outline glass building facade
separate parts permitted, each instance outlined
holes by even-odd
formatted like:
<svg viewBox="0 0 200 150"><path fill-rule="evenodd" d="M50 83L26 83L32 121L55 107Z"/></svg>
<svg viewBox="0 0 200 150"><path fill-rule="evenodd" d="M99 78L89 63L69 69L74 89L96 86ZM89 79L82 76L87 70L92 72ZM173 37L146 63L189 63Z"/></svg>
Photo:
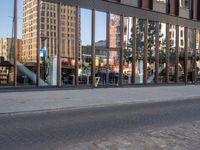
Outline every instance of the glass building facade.
<svg viewBox="0 0 200 150"><path fill-rule="evenodd" d="M68 87L77 86L91 86L95 87L110 86L118 86L166 84L176 84L183 83L191 84L200 83L200 23L185 16L174 16L167 14L168 0L161 0L153 1L152 9L150 4L131 2L126 3L121 0L122 5L117 1L94 1L90 0L72 1L30 0L20 0L22 5L18 5L18 7L23 7L22 19L22 27L21 31L22 35L21 41L15 37L9 41L9 39L0 39L0 87L16 87L33 86L37 87L48 86ZM180 0L178 5L180 9L189 10L193 8L190 0L184 1ZM158 10L154 9L154 5L164 5L166 13ZM149 11L143 8L149 6ZM15 21L15 25L20 22ZM135 4L141 9L136 8Z"/></svg>

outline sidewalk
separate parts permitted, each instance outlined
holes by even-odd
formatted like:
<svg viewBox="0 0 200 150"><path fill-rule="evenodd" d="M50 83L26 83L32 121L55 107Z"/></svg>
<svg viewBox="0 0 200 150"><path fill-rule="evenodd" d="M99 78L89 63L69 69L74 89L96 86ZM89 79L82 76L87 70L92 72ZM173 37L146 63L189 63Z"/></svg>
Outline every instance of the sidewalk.
<svg viewBox="0 0 200 150"><path fill-rule="evenodd" d="M200 85L188 85L186 86L165 86L157 87L123 88L107 88L93 89L67 90L45 91L20 92L0 93L0 113L11 113L29 111L36 111L43 110L58 109L63 108L68 109L84 107L89 107L111 105L116 104L137 103L156 102L163 101L180 100L198 98L200 99Z"/></svg>

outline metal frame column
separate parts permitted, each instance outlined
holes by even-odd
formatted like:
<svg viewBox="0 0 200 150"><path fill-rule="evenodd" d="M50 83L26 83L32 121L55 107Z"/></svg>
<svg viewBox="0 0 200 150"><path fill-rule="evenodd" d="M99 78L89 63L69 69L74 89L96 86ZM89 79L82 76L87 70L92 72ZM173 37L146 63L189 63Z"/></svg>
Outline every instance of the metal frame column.
<svg viewBox="0 0 200 150"><path fill-rule="evenodd" d="M18 18L17 20L18 14L18 0L15 0L14 3L14 80L13 85L15 89L17 86L17 52L18 54L17 47L17 41L18 27Z"/></svg>
<svg viewBox="0 0 200 150"><path fill-rule="evenodd" d="M143 76L143 84L147 84L147 65L148 51L148 19L145 19L145 25L144 29L145 27L144 32L144 55L143 70L144 70L143 73L144 71Z"/></svg>
<svg viewBox="0 0 200 150"><path fill-rule="evenodd" d="M120 22L121 26L121 43L120 41L121 45L120 51L119 55L120 54L119 69L119 86L122 86L123 82L123 66L124 52L124 15L122 15L120 16L121 24Z"/></svg>
<svg viewBox="0 0 200 150"><path fill-rule="evenodd" d="M188 62L188 48L189 50L188 43L188 27L183 28L185 29L185 33L184 31L185 34L184 35L185 39L184 37L185 41L185 62L184 67L185 69L184 70L185 84L187 84L188 70L187 66Z"/></svg>
<svg viewBox="0 0 200 150"><path fill-rule="evenodd" d="M170 39L169 34L169 26L170 26L168 22L166 25L166 83L169 83L169 68L170 64L169 59L169 54L170 42L169 37Z"/></svg>
<svg viewBox="0 0 200 150"><path fill-rule="evenodd" d="M160 31L158 30L160 30L159 26L159 22L156 22L156 34L155 32L156 36L156 37L155 41L156 39L155 44L155 54L156 52L155 57L155 82L156 84L160 81L158 81L159 75L159 45L160 47L159 42L159 35Z"/></svg>
<svg viewBox="0 0 200 150"><path fill-rule="evenodd" d="M57 3L58 4L57 7L57 86L60 87L61 85L61 30L60 32L61 26L60 22L61 16L60 18L61 11L61 7L62 3L61 5L61 0L58 0Z"/></svg>
<svg viewBox="0 0 200 150"><path fill-rule="evenodd" d="M136 25L136 17L133 17L133 41L132 45L133 43L132 52L132 82L131 80L132 84L133 86L136 82L136 70L135 72L136 68L136 34L137 30Z"/></svg>
<svg viewBox="0 0 200 150"><path fill-rule="evenodd" d="M194 63L194 67L193 65L194 69L194 73L193 71L194 77L194 83L196 83L196 78L197 70L197 66L196 62L197 64L196 60L197 56L197 52L196 43L197 45L196 40L196 36L197 32L195 28L194 33L194 57L193 55Z"/></svg>
<svg viewBox="0 0 200 150"><path fill-rule="evenodd" d="M79 68L79 47L80 49L79 40L80 40L79 37L79 6L76 6L76 21L75 25L76 23L75 32L75 85L78 86L79 84L78 70Z"/></svg>
<svg viewBox="0 0 200 150"><path fill-rule="evenodd" d="M179 47L179 25L176 25L176 43L175 58L176 59L175 62L176 62L175 69L176 83L179 83L179 50L180 52Z"/></svg>
<svg viewBox="0 0 200 150"><path fill-rule="evenodd" d="M110 46L110 12L107 12L107 20L106 24L107 22L106 27L107 25L106 30L107 30L106 39L106 46L108 50L107 51L107 63L106 67L107 65L106 74L106 84L109 84L109 60Z"/></svg>
<svg viewBox="0 0 200 150"><path fill-rule="evenodd" d="M95 25L96 21L95 20L96 18L95 11L96 13L95 9L92 9L92 23L91 21L92 25L91 39L92 53L92 62L91 77L91 82L93 83L91 83L94 88L95 86L95 81L96 83L95 76L95 66L96 68L95 63L95 59L96 61L95 57L96 59L95 44Z"/></svg>
<svg viewBox="0 0 200 150"><path fill-rule="evenodd" d="M37 0L37 75L36 86L39 87L40 85L40 50L41 40L40 29L41 31L40 22L41 13L40 8L40 4L41 0Z"/></svg>

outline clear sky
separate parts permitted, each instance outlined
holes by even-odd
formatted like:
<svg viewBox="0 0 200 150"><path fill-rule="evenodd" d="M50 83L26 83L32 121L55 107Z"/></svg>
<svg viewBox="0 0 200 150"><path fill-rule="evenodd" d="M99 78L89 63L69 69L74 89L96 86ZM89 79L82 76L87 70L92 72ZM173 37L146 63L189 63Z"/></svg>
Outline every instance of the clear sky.
<svg viewBox="0 0 200 150"><path fill-rule="evenodd" d="M0 37L12 37L12 29L13 13L14 9L13 4L14 6L14 0L1 0L0 11ZM91 44L91 10L81 9L81 36L82 44L84 45ZM106 38L106 13L98 12L96 14L96 42L100 40L105 40ZM22 38L22 31L23 5L23 0L18 0L18 38Z"/></svg>
<svg viewBox="0 0 200 150"><path fill-rule="evenodd" d="M12 37L12 29L13 13L14 8L13 10L13 8L14 0L1 0L0 11L0 37ZM20 38L22 34L22 19L23 11L22 13L23 7L22 8L23 4L23 0L19 0L19 7L18 11L19 15L18 22L19 26L18 27L18 37Z"/></svg>

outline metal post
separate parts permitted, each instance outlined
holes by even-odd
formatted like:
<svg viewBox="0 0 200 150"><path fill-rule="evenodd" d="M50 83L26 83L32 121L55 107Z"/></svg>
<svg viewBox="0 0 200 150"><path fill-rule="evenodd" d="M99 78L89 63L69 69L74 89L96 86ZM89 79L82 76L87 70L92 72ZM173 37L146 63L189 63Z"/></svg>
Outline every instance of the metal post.
<svg viewBox="0 0 200 150"><path fill-rule="evenodd" d="M37 0L37 77L36 86L39 87L40 85L40 48L41 42L40 35L41 37L40 32L40 15L41 17L40 4L41 0Z"/></svg>
<svg viewBox="0 0 200 150"><path fill-rule="evenodd" d="M136 29L137 31L136 26L136 17L133 17L133 40L132 55L132 84L133 86L136 82L136 34L137 33Z"/></svg>
<svg viewBox="0 0 200 150"><path fill-rule="evenodd" d="M167 23L166 26L166 83L169 83L169 64L170 66L169 61L169 54L170 42L169 37L170 39L169 34L169 23Z"/></svg>
<svg viewBox="0 0 200 150"><path fill-rule="evenodd" d="M57 86L60 87L61 85L61 30L60 32L61 27L60 22L61 6L61 2L62 1L58 0L57 11Z"/></svg>
<svg viewBox="0 0 200 150"><path fill-rule="evenodd" d="M79 6L76 6L76 20L75 35L75 85L78 86L79 84L79 78L78 74L79 64Z"/></svg>
<svg viewBox="0 0 200 150"><path fill-rule="evenodd" d="M178 84L179 80L179 50L180 52L179 47L179 25L176 25L176 52L175 55L176 59L175 63L176 61L175 70L176 76L175 74L176 78L176 81Z"/></svg>
<svg viewBox="0 0 200 150"><path fill-rule="evenodd" d="M160 82L158 81L159 75L159 45L160 47L159 42L159 34L160 32L159 29L160 31L159 26L159 22L156 22L156 34L155 32L156 36L156 37L155 41L156 39L155 46L155 56L156 60L155 61L155 83L156 83Z"/></svg>
<svg viewBox="0 0 200 150"><path fill-rule="evenodd" d="M13 85L15 89L17 86L17 52L18 54L17 49L17 41L18 27L18 23L17 19L18 15L18 0L15 0L14 3L14 80Z"/></svg>
<svg viewBox="0 0 200 150"><path fill-rule="evenodd" d="M91 36L92 40L91 38L92 52L92 65L91 74L91 78L92 86L95 87L95 81L96 83L95 78L95 59L96 61L95 57L96 59L95 46L95 21L96 23L95 18L95 11L93 8L92 13L92 34L91 32L92 35Z"/></svg>
<svg viewBox="0 0 200 150"><path fill-rule="evenodd" d="M106 40L107 38L107 43L106 44L108 45L106 46L108 50L107 51L107 63L106 67L107 65L106 74L106 84L109 84L109 61L110 47L110 14L108 11L107 16L107 29L106 27L107 32L106 37L107 35Z"/></svg>
<svg viewBox="0 0 200 150"><path fill-rule="evenodd" d="M143 78L143 83L146 84L147 84L147 64L148 50L148 19L145 19L145 24L144 22L145 26L144 29L145 27L144 34L144 57L143 70L144 70L143 73L144 71Z"/></svg>
<svg viewBox="0 0 200 150"><path fill-rule="evenodd" d="M196 63L197 54L196 43L197 45L196 40L196 35L197 31L195 28L194 33L194 38L193 36L194 43L194 47L193 45L194 51L194 57L193 55L194 61L193 60L194 64L193 68L194 66L193 70L194 69L193 75L194 73L194 83L196 83L196 79L197 69L197 63L196 65L197 61Z"/></svg>
<svg viewBox="0 0 200 150"><path fill-rule="evenodd" d="M185 41L185 62L184 66L185 70L184 68L185 72L184 73L185 79L185 84L187 84L188 70L187 66L188 62L188 48L189 50L188 43L188 27L185 27L185 35L184 33L185 39L184 37Z"/></svg>
<svg viewBox="0 0 200 150"><path fill-rule="evenodd" d="M120 41L121 45L120 51L119 55L120 54L119 69L119 86L122 86L123 82L123 61L124 57L123 59L124 55L124 15L122 15L120 16L121 24L121 43Z"/></svg>

